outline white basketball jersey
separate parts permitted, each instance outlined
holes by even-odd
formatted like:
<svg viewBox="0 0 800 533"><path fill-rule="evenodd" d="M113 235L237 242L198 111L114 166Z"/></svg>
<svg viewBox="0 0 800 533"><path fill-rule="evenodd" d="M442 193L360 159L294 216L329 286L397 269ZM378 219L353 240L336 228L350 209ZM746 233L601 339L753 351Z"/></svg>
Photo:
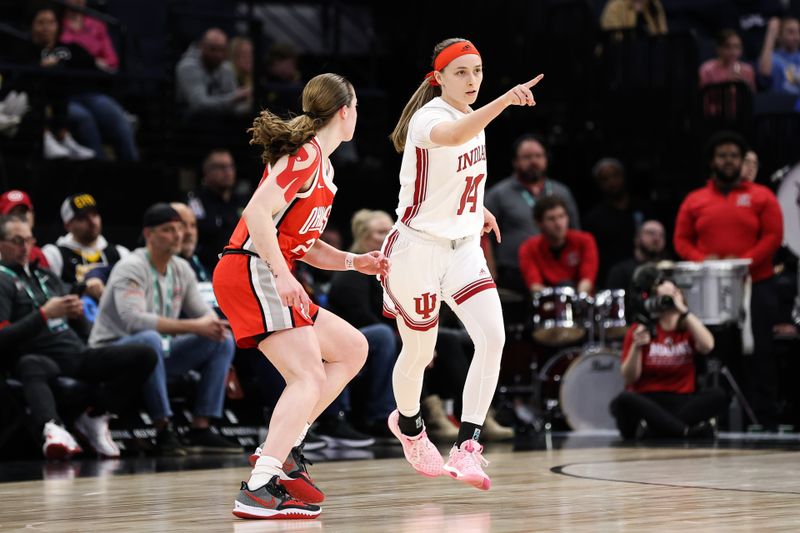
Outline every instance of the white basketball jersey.
<svg viewBox="0 0 800 533"><path fill-rule="evenodd" d="M484 130L463 145L453 147L435 145L430 138L431 131L437 124L456 120L466 115L437 97L418 110L411 118L401 165L399 203L396 213L399 220L413 229L433 236L452 240L479 234L483 224L483 206L487 167Z"/></svg>

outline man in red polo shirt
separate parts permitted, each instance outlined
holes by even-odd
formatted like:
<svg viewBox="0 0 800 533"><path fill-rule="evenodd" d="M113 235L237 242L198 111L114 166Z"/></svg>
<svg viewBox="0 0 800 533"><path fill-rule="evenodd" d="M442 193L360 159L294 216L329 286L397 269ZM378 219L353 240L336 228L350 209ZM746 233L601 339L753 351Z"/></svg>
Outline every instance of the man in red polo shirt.
<svg viewBox="0 0 800 533"><path fill-rule="evenodd" d="M682 203L677 218L674 236L674 247L679 256L690 261L737 258L751 259L750 272L752 283L750 308L753 339L752 368L748 368L746 387L759 421L767 427L777 424L777 383L772 344L772 328L777 321L776 308L777 291L774 284L772 258L783 239L783 221L780 206L773 192L768 188L745 179L741 175L743 157L747 150L747 145L741 136L733 132L722 131L715 134L708 142L711 176L705 186L690 193Z"/></svg>
<svg viewBox="0 0 800 533"><path fill-rule="evenodd" d="M590 233L576 230L570 230L566 203L561 197L553 195L539 199L534 209L534 219L541 231L539 235L529 238L520 246L519 253L520 268L527 287L534 293L548 286L571 286L579 292L591 293L594 289L598 268L598 254L595 239Z"/></svg>

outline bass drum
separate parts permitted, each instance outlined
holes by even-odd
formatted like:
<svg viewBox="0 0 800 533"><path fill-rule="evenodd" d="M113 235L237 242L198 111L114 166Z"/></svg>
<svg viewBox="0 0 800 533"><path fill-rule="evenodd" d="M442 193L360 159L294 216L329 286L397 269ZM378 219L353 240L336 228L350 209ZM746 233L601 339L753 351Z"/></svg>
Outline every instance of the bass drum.
<svg viewBox="0 0 800 533"><path fill-rule="evenodd" d="M784 241L786 245L795 255L800 257L800 164L792 168L782 179L777 191L777 196L783 215Z"/></svg>
<svg viewBox="0 0 800 533"><path fill-rule="evenodd" d="M561 350L541 368L542 395L546 409L554 409L563 417L570 428L577 431L586 430L613 430L617 427L609 409L610 402L625 389L621 371L621 363L620 352L604 347L594 347L584 348L577 347Z"/></svg>

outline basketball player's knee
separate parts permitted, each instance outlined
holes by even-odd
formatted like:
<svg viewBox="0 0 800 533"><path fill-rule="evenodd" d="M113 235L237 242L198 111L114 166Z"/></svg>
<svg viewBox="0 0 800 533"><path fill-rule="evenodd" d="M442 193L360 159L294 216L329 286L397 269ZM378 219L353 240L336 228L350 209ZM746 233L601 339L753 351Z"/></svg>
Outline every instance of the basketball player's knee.
<svg viewBox="0 0 800 533"><path fill-rule="evenodd" d="M319 365L315 365L304 368L300 371L297 377L299 381L302 381L305 385L309 393L319 394L323 388L326 380L326 376L323 365L320 363Z"/></svg>
<svg viewBox="0 0 800 533"><path fill-rule="evenodd" d="M487 347L487 351L491 354L501 354L505 343L505 333L504 328L500 327L498 328L490 328L485 331L485 335Z"/></svg>
<svg viewBox="0 0 800 533"><path fill-rule="evenodd" d="M347 353L348 361L354 372L354 374L361 370L365 363L367 358L369 347L366 337L360 332L356 331L349 339Z"/></svg>

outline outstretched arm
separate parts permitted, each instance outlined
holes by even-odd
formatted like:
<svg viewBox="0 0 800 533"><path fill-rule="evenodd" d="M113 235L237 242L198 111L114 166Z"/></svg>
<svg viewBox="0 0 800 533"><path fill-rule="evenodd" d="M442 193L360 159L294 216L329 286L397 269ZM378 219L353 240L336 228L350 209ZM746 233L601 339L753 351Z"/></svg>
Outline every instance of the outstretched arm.
<svg viewBox="0 0 800 533"><path fill-rule="evenodd" d="M379 251L374 251L363 254L352 254L337 249L323 241L317 240L314 245L301 260L312 266L320 269L337 271L353 269L365 274L372 275L379 274L383 276L389 273L390 261Z"/></svg>
<svg viewBox="0 0 800 533"><path fill-rule="evenodd" d="M478 134L509 105L532 106L536 105L531 89L539 83L544 75L540 73L538 76L526 83L518 85L496 99L473 112L457 120L440 123L431 130L431 142L441 146L457 146L463 144Z"/></svg>

